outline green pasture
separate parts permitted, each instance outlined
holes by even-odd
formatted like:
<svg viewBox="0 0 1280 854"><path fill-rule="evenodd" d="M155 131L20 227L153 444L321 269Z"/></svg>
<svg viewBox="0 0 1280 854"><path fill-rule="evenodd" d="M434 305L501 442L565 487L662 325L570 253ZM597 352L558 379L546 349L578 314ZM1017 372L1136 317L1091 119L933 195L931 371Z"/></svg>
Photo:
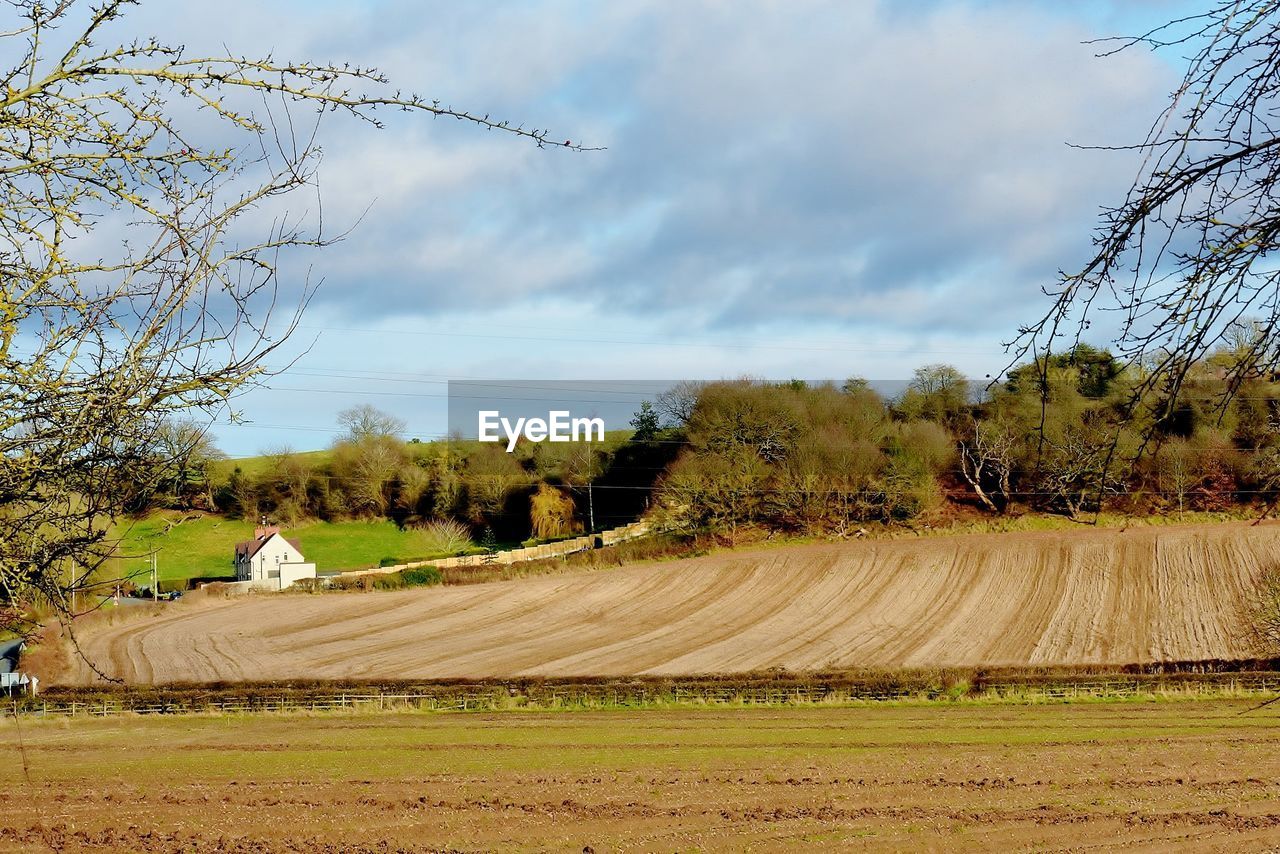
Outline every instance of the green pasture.
<svg viewBox="0 0 1280 854"><path fill-rule="evenodd" d="M1257 704L1251 700L1193 700L1183 701L994 706L982 704L879 704L752 709L682 708L636 711L442 713L438 712L220 715L199 714L74 720L25 718L21 725L30 768L42 779L141 780L153 775L210 782L249 778L261 785L274 780L296 780L300 773L318 781L377 778L394 780L423 774L425 761L433 775L522 773L579 774L598 767L621 773L674 766L726 770L791 766L809 761L835 762L853 768L889 762L903 750L955 751L957 756L1068 744L1124 746L1174 738L1250 738L1275 727L1275 713L1239 714ZM0 765L0 782L11 784L22 776L12 720L0 720L0 755L11 754ZM120 745L145 745L145 749L122 750Z"/></svg>
<svg viewBox="0 0 1280 854"><path fill-rule="evenodd" d="M253 538L254 522L211 515L165 511L152 514L142 519L122 521L112 534L119 539L118 552L123 555L143 555L156 548L159 578L166 589L192 578L228 577L234 574L233 552L236 542ZM407 559L434 557L424 533L413 529L402 529L389 520L352 520L337 522L309 522L285 528L285 536L298 541L305 557L317 564L318 571L324 572L377 566L384 557ZM147 560L138 558L117 560L106 569L114 575L147 570ZM146 586L150 582L139 577L138 583Z"/></svg>

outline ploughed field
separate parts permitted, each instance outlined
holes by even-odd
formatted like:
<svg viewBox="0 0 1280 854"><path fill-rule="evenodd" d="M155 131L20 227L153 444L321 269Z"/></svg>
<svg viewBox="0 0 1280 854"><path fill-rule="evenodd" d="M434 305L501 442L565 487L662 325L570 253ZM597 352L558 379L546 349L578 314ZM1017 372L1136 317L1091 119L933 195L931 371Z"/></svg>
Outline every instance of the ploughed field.
<svg viewBox="0 0 1280 854"><path fill-rule="evenodd" d="M1242 699L1033 705L923 704L737 709L687 708L563 713L168 716L77 719L0 718L0 853L37 851L205 852L572 851L720 851L852 848L893 851L1075 850L1132 846L1141 850L1256 851L1280 845L1280 707Z"/></svg>
<svg viewBox="0 0 1280 854"><path fill-rule="evenodd" d="M1244 625L1251 583L1260 568L1280 562L1280 523L1208 525L951 536L753 549L607 570L464 586L360 594L270 595L179 603L159 615L85 627L78 635L82 650L105 674L135 683L277 679L422 678L731 673L782 667L790 670L991 665L1112 664L1247 657L1256 654ZM89 682L98 678L82 664L73 681Z"/></svg>

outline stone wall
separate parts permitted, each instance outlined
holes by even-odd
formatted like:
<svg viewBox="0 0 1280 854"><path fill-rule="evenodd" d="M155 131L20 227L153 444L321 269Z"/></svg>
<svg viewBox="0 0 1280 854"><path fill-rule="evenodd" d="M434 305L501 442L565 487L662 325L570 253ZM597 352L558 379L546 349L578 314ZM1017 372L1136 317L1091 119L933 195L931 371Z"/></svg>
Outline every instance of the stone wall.
<svg viewBox="0 0 1280 854"><path fill-rule="evenodd" d="M415 567L430 566L441 568L508 564L563 556L595 547L612 545L645 535L650 531L649 523L642 520L627 525L590 535L533 546L480 555L467 555L412 562L398 565L338 573L343 577L371 574L388 574Z"/></svg>

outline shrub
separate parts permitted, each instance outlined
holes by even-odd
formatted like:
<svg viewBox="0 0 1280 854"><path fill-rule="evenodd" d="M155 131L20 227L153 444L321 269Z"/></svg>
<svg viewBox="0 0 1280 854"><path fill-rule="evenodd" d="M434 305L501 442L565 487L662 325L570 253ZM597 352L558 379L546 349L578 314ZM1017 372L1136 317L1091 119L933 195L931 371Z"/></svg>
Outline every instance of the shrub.
<svg viewBox="0 0 1280 854"><path fill-rule="evenodd" d="M332 589L348 591L353 590L366 590L370 589L370 575L357 575L353 576L337 576L331 579L330 586Z"/></svg>
<svg viewBox="0 0 1280 854"><path fill-rule="evenodd" d="M410 587L431 586L442 582L443 578L439 570L431 566L425 566L405 569L394 573L365 576L371 580L369 584L373 589L384 590L396 590ZM369 590L369 585L364 588Z"/></svg>
<svg viewBox="0 0 1280 854"><path fill-rule="evenodd" d="M379 567L387 567L396 565L402 562L399 558L391 556L386 556L381 559L379 563Z"/></svg>
<svg viewBox="0 0 1280 854"><path fill-rule="evenodd" d="M435 566L424 566L406 569L397 574L402 577L405 586L432 586L442 583L443 577L440 571Z"/></svg>
<svg viewBox="0 0 1280 854"><path fill-rule="evenodd" d="M399 572L369 576L366 577L370 579L369 585L364 588L369 589L386 590L395 590L402 589L405 585Z"/></svg>
<svg viewBox="0 0 1280 854"><path fill-rule="evenodd" d="M331 589L345 591L398 590L411 587L430 586L442 583L444 579L440 571L435 566L421 566L390 573L370 573L351 576L337 576L330 579L328 585Z"/></svg>
<svg viewBox="0 0 1280 854"><path fill-rule="evenodd" d="M474 547L469 530L464 524L452 519L436 519L422 526L426 547L429 552L439 555L451 555L466 551Z"/></svg>
<svg viewBox="0 0 1280 854"><path fill-rule="evenodd" d="M572 498L562 489L544 483L539 485L530 502L530 511L533 540L549 540L567 536L582 528L574 519L575 506Z"/></svg>
<svg viewBox="0 0 1280 854"><path fill-rule="evenodd" d="M929 421L921 421L901 426L901 452L917 460L926 469L931 472L937 472L947 468L955 459L955 441L950 433L940 425Z"/></svg>

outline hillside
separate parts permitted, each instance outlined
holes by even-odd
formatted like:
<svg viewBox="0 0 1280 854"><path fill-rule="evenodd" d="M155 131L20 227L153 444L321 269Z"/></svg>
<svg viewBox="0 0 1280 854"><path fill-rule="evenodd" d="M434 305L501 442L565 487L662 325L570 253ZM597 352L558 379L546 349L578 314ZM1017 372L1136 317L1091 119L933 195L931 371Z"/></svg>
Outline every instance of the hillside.
<svg viewBox="0 0 1280 854"><path fill-rule="evenodd" d="M128 520L117 527L121 554L138 555L158 547L158 572L165 589L172 587L185 588L188 579L234 576L232 557L235 542L253 537L253 521L210 515L162 511L139 520ZM305 556L316 563L321 572L375 566L384 558L410 559L436 556L432 543L422 530L400 528L389 520L347 520L335 522L312 521L287 528L287 536L298 540ZM145 569L145 561L133 560L110 563L106 570L114 577ZM149 579L138 577L138 584L149 584Z"/></svg>
<svg viewBox="0 0 1280 854"><path fill-rule="evenodd" d="M269 471L274 464L274 456L268 453L256 456L218 459L210 463L209 479L215 487L225 484L234 472L238 471L243 475L251 477L260 476ZM295 457L309 465L318 467L328 465L332 458L332 451L328 449L289 452Z"/></svg>
<svg viewBox="0 0 1280 854"><path fill-rule="evenodd" d="M758 670L947 665L1101 664L1239 657L1255 654L1243 630L1242 608L1257 568L1280 560L1280 522L1252 526L1244 523L1142 529L990 534L761 549L592 573L406 592L217 600L177 606L163 615L82 630L80 646L106 673L134 682L307 678L405 678L570 675L683 674Z"/></svg>

